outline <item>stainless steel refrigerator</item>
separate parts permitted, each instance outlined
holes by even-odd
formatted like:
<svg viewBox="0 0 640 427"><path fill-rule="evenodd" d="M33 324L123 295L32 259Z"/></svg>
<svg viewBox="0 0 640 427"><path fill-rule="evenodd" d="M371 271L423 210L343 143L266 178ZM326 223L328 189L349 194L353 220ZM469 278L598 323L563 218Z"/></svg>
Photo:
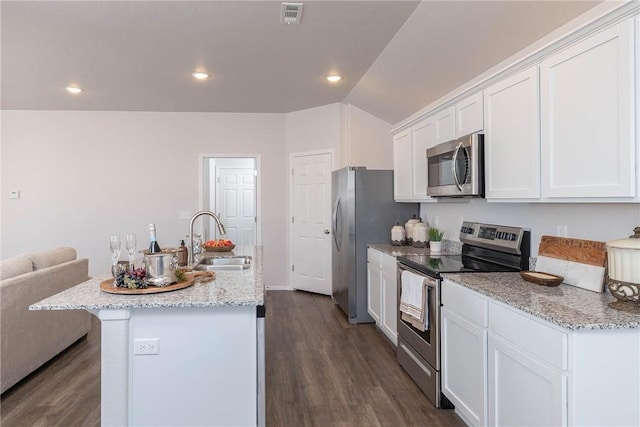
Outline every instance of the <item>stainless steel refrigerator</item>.
<svg viewBox="0 0 640 427"><path fill-rule="evenodd" d="M332 172L332 194L333 206L332 227L333 231L332 258L332 295L335 301L347 315L350 323L369 323L375 320L367 313L367 245L371 243L391 243L390 229L399 222L403 224L415 214L419 215L419 203L395 203L393 196L393 170L368 170L364 167L348 167Z"/></svg>

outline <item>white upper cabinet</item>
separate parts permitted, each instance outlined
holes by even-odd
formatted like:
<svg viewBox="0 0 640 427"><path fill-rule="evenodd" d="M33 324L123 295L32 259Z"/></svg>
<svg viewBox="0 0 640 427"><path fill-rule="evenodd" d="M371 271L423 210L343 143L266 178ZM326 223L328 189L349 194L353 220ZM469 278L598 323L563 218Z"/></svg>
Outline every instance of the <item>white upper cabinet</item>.
<svg viewBox="0 0 640 427"><path fill-rule="evenodd" d="M430 117L412 127L412 197L414 201L430 201L433 199L427 196L427 188L428 168L426 154L426 150L435 145L434 120Z"/></svg>
<svg viewBox="0 0 640 427"><path fill-rule="evenodd" d="M427 196L426 188L427 184L427 168L426 149L435 145L434 138L435 128L433 118L428 117L412 127L394 135L394 200L401 202L428 202L436 200Z"/></svg>
<svg viewBox="0 0 640 427"><path fill-rule="evenodd" d="M412 180L412 151L411 130L408 129L394 135L393 140L394 166L394 199L397 201L411 201L412 195L412 190L411 186Z"/></svg>
<svg viewBox="0 0 640 427"><path fill-rule="evenodd" d="M538 67L533 67L496 83L486 89L484 95L485 171L485 193L487 199L536 199L540 197L540 136Z"/></svg>
<svg viewBox="0 0 640 427"><path fill-rule="evenodd" d="M439 112L432 116L434 125L434 136L435 144L446 142L455 139L455 105Z"/></svg>
<svg viewBox="0 0 640 427"><path fill-rule="evenodd" d="M483 92L480 91L475 94L457 103L455 107L456 114L455 119L456 137L459 137L483 130Z"/></svg>
<svg viewBox="0 0 640 427"><path fill-rule="evenodd" d="M629 19L573 45L543 61L540 66L541 80L541 132L543 197L568 199L577 198L627 198L636 196L634 96L635 91L634 78L634 20Z"/></svg>
<svg viewBox="0 0 640 427"><path fill-rule="evenodd" d="M468 134L481 131L483 128L483 92L480 91L439 112L432 116L434 127L434 140L435 144L443 143Z"/></svg>

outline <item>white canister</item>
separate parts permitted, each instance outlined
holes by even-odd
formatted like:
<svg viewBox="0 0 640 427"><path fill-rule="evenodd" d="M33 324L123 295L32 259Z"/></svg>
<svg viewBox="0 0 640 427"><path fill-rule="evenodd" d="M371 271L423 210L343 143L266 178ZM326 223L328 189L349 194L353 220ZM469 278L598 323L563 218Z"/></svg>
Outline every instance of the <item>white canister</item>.
<svg viewBox="0 0 640 427"><path fill-rule="evenodd" d="M398 223L391 229L391 241L392 245L396 246L400 246L404 245L406 237L405 234L405 228Z"/></svg>
<svg viewBox="0 0 640 427"><path fill-rule="evenodd" d="M413 241L413 228L415 224L421 221L421 219L416 217L415 213L412 218L408 220L405 224L405 231L406 241L408 245L411 245Z"/></svg>
<svg viewBox="0 0 640 427"><path fill-rule="evenodd" d="M426 224L422 222L417 222L412 229L413 237L413 241L412 245L415 247L426 247L428 240L428 228Z"/></svg>
<svg viewBox="0 0 640 427"><path fill-rule="evenodd" d="M606 244L607 248L608 262L608 275L611 279L640 285L640 227L636 227L633 235L628 238L611 241Z"/></svg>

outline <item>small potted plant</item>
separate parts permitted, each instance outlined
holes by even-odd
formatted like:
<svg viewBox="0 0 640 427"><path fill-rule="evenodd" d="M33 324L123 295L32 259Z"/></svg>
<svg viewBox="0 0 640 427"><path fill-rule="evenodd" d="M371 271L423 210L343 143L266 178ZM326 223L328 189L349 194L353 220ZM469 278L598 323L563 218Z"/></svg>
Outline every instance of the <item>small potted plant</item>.
<svg viewBox="0 0 640 427"><path fill-rule="evenodd" d="M443 237L444 232L440 230L436 227L431 227L429 230L429 246L431 252L441 252L441 241Z"/></svg>

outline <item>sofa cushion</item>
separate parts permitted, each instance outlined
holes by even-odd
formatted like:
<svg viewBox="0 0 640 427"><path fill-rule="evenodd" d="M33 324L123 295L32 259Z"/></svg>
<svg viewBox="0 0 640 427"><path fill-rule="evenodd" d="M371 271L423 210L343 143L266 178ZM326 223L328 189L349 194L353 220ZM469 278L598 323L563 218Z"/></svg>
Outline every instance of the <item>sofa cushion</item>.
<svg viewBox="0 0 640 427"><path fill-rule="evenodd" d="M42 269L70 261L75 260L77 255L75 249L68 247L61 247L47 251L29 254L33 265L33 270L37 270Z"/></svg>
<svg viewBox="0 0 640 427"><path fill-rule="evenodd" d="M0 262L0 280L2 280L18 276L23 274L28 273L33 271L33 267L32 260L26 255L20 255Z"/></svg>

